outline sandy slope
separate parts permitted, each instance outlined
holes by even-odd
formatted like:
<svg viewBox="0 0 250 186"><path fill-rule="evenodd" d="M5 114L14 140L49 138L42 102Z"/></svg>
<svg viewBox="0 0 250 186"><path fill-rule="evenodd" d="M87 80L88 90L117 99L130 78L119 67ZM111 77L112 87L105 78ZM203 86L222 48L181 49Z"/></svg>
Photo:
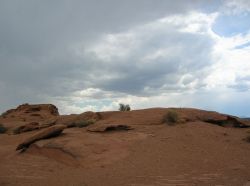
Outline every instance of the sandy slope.
<svg viewBox="0 0 250 186"><path fill-rule="evenodd" d="M30 146L24 153L14 151L16 147L22 141L38 132L38 130L23 133L16 135L0 134L0 185L23 185L102 186L169 186L215 185L240 186L250 184L250 144L243 140L250 132L249 128L222 127L202 121L207 118L222 119L227 116L218 113L203 111L195 109L176 109L180 116L182 123L174 126L170 126L162 122L163 117L169 109L149 109L127 112L115 112L89 113L88 117L98 118L96 124L83 128L66 128L59 137L39 141ZM53 115L42 108L42 114L47 113L48 118L56 118L56 124L68 124L74 121L86 118L86 114L65 116ZM100 128L112 124L129 125L134 130L121 131L89 132L90 128ZM13 117L0 118L0 123L10 125L9 130L21 124L15 124L18 119ZM25 114L20 115L20 111L17 112L18 117L26 117L25 122L30 122L30 117ZM34 116L31 116L34 122Z"/></svg>

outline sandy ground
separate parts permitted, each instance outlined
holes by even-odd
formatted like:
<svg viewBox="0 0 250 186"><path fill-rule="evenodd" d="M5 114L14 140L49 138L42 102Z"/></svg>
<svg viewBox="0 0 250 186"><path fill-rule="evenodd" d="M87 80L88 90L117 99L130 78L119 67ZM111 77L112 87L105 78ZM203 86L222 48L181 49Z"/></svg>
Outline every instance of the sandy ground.
<svg viewBox="0 0 250 186"><path fill-rule="evenodd" d="M41 185L76 186L201 186L246 186L250 185L250 144L243 139L250 134L250 128L241 128L223 127L196 120L197 113L200 118L210 115L214 117L221 117L215 113L209 113L197 110L185 109L179 111L183 117L189 117L189 121L172 126L162 123L162 116L166 113L166 109L148 109L144 110L127 112L111 112L99 113L101 119L93 125L99 126L111 124L126 124L132 127L134 130L122 131L98 132L89 132L87 129L94 126L83 128L66 128L59 137L39 141L33 144L23 153L15 151L16 146L26 138L38 132L36 131L27 132L16 135L0 134L0 186L7 186L12 185L15 186L31 185L37 186Z"/></svg>

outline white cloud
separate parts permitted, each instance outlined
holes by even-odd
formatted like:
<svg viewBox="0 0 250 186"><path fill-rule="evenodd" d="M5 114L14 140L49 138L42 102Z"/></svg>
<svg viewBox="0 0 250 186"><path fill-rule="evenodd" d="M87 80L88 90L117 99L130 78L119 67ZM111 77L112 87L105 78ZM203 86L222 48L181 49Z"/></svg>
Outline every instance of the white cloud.
<svg viewBox="0 0 250 186"><path fill-rule="evenodd" d="M244 48L236 48L239 46L249 42L250 40L250 34L241 35L243 34L239 34L231 37L216 36L216 43L214 47L214 57L216 62L211 68L211 72L207 79L207 85L211 88L215 88L223 86L224 87L233 87L237 88L236 84L238 84L237 79L242 78L248 77L250 73L250 65L249 61L250 57L250 50L248 47Z"/></svg>
<svg viewBox="0 0 250 186"><path fill-rule="evenodd" d="M230 37L223 37L213 32L212 27L216 19L223 14L237 14L249 11L249 1L243 0L227 0L219 12L209 13L203 13L194 8L198 1L161 1L145 0L135 1L129 0L124 2L112 0L108 0L97 7L94 1L76 1L69 7L67 2L63 0L60 7L46 2L26 4L21 2L16 6L0 6L0 23L3 29L0 35L0 60L4 67L0 69L1 85L0 100L5 106L22 102L50 102L58 105L62 113L78 113L89 110L117 110L119 102L123 102L135 108L176 106L178 107L191 106L228 111L228 103L237 105L237 99L241 104L250 99L248 95L250 84L249 47L242 46L250 41L250 34L240 34ZM13 17L15 10L21 10L25 14ZM39 12L36 17L28 10L33 10ZM50 7L44 17L43 7ZM115 7L116 12L110 11ZM204 1L206 6L208 1Z"/></svg>
<svg viewBox="0 0 250 186"><path fill-rule="evenodd" d="M212 25L218 14L217 13L207 14L191 12L187 15L178 15L165 17L146 24L140 25L123 32L103 35L102 39L98 40L95 44L88 48L82 56L98 61L103 73L99 76L101 81L105 86L98 88L91 88L79 91L71 96L77 96L79 100L87 98L99 101L100 106L91 108L99 110L117 110L119 102L129 104L135 109L150 107L161 107L175 106L180 107L193 106L208 109L214 108L223 111L222 107L216 106L217 102L226 106L230 99L234 99L238 92L229 94L227 92L242 89L243 85L238 88L240 78L244 84L244 88L250 85L248 79L250 72L250 66L247 62L250 57L249 49L245 48L237 49L236 47L249 41L249 34L244 35L240 34L232 37L226 37L220 36L212 31ZM129 83L137 85L136 92L130 91ZM90 107L86 103L84 110ZM142 76L141 82L136 78ZM118 84L124 89L119 90ZM249 99L245 94L244 99ZM108 64L108 69L104 66ZM143 79L144 74L147 78ZM80 95L85 98L79 98Z"/></svg>
<svg viewBox="0 0 250 186"><path fill-rule="evenodd" d="M226 4L225 9L226 7L226 12L230 14L238 14L246 11L250 11L250 1L248 0L226 0Z"/></svg>

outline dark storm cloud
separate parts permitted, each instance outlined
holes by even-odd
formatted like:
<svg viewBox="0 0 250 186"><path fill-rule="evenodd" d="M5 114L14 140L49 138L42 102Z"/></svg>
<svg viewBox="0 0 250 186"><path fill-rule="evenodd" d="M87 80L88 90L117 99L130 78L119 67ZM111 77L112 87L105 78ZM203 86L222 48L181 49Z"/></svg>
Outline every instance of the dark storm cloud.
<svg viewBox="0 0 250 186"><path fill-rule="evenodd" d="M127 32L114 35L110 39L104 39L97 44L89 54L91 56L84 56L90 61L98 61L101 71L92 71L99 75L92 80L98 88L109 91L118 91L136 95L154 95L168 91L181 91L192 88L202 88L204 85L203 81L206 76L206 68L213 64L212 55L214 41L208 33L194 33L182 30L193 22L187 18L186 23L183 21L182 25L174 25L173 23L155 22L141 26L141 27ZM195 23L196 25L200 24L200 32L205 24L201 21L200 23ZM191 84L196 81L192 86Z"/></svg>
<svg viewBox="0 0 250 186"><path fill-rule="evenodd" d="M148 70L146 66L141 71L137 68L131 69L126 62L121 63L113 68L113 65L97 70L96 68L101 66L99 60L93 60L75 55L74 47L80 42L85 49L94 41L98 40L104 33L118 33L128 29L138 24L142 24L164 16L185 12L199 7L201 1L195 0L191 1L179 0L175 1L137 0L129 0L125 1L109 0L102 1L92 0L79 0L69 1L63 0L59 1L51 0L36 1L30 0L1 0L0 5L0 96L0 112L12 106L25 102L45 102L47 97L62 96L69 94L74 91L84 89L90 87L99 87L103 89L120 91L122 92L137 93L141 92L146 85L145 82L149 82L153 86L159 87L163 82L163 70L160 65ZM92 73L109 73L115 70L122 74L120 68L127 70L125 75L120 78L116 78L103 82L93 78ZM159 60L159 64L164 65L165 62ZM130 57L131 62L138 59ZM164 70L170 71L174 66ZM159 74L154 78L153 73ZM145 43L148 46L152 43ZM142 72L144 74L137 75ZM105 70L107 68L111 70Z"/></svg>

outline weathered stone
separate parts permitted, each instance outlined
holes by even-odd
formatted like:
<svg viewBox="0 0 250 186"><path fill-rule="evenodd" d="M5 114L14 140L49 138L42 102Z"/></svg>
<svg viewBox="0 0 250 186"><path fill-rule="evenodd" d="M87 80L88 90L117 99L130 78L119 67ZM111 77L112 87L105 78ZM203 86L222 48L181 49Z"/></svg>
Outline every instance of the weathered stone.
<svg viewBox="0 0 250 186"><path fill-rule="evenodd" d="M117 125L111 124L113 125L106 125L94 126L90 128L88 128L88 131L93 132L104 132L119 131L125 131L134 129L130 126L126 125Z"/></svg>
<svg viewBox="0 0 250 186"><path fill-rule="evenodd" d="M19 134L25 132L31 131L39 129L39 123L37 122L32 122L30 123L29 123L25 125L19 126L12 129L12 133L15 134Z"/></svg>
<svg viewBox="0 0 250 186"><path fill-rule="evenodd" d="M212 118L214 119L207 119L203 121L214 124L225 127L231 127L242 128L246 128L250 127L250 126L245 123L238 118L236 117L231 116L227 115L225 119L218 119Z"/></svg>
<svg viewBox="0 0 250 186"><path fill-rule="evenodd" d="M31 144L35 142L43 139L47 139L53 137L55 137L61 134L62 132L66 127L65 125L55 125L53 126L45 129L41 131L40 131L32 136L25 140L17 146L16 150L19 150L28 148Z"/></svg>

